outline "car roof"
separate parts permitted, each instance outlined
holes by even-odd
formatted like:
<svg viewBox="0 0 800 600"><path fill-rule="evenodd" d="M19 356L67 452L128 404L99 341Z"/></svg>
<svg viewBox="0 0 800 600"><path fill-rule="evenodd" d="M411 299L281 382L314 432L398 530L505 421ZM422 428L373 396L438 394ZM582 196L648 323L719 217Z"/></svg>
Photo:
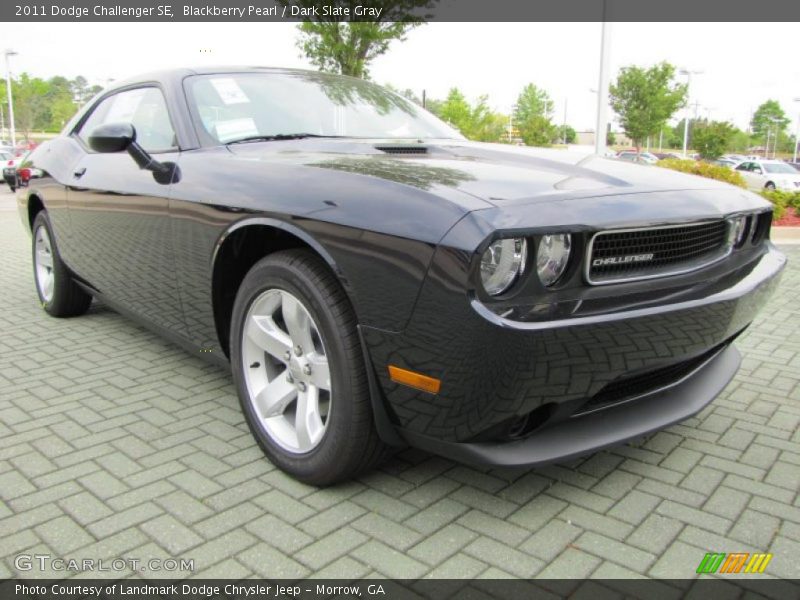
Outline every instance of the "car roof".
<svg viewBox="0 0 800 600"><path fill-rule="evenodd" d="M143 73L114 83L104 91L108 91L140 83L153 81L180 80L193 75L227 74L242 73L310 73L319 74L318 71L280 67L243 65L236 66L226 65L219 66L201 66L160 70Z"/></svg>

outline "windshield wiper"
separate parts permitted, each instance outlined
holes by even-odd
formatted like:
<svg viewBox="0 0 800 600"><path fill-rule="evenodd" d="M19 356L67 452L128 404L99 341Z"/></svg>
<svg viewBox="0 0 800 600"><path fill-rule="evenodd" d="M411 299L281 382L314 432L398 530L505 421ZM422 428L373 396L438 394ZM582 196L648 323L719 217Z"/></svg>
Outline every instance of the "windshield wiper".
<svg viewBox="0 0 800 600"><path fill-rule="evenodd" d="M251 142L264 141L280 141L301 139L308 138L339 138L345 136L328 135L324 135L309 133L282 133L284 134L262 135L250 136L226 142L225 145Z"/></svg>

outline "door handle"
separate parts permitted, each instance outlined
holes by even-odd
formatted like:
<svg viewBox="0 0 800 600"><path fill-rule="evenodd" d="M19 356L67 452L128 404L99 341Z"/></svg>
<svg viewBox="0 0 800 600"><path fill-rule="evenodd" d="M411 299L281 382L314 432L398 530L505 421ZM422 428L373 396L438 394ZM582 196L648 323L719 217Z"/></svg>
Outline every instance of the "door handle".
<svg viewBox="0 0 800 600"><path fill-rule="evenodd" d="M83 167L73 172L74 177L77 179L81 178L85 173L87 168Z"/></svg>

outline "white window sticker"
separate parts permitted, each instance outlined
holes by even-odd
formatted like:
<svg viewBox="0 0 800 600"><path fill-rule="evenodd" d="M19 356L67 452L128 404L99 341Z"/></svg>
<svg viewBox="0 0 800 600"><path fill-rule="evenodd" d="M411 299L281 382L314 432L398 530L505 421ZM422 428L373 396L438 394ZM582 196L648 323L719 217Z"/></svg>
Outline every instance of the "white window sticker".
<svg viewBox="0 0 800 600"><path fill-rule="evenodd" d="M258 135L258 130L253 119L249 118L239 118L225 121L217 121L214 125L216 136L221 142L225 142L250 136Z"/></svg>
<svg viewBox="0 0 800 600"><path fill-rule="evenodd" d="M250 103L249 99L233 78L215 78L210 80L224 104L228 105L235 104Z"/></svg>
<svg viewBox="0 0 800 600"><path fill-rule="evenodd" d="M137 111L145 95L149 91L146 89L139 89L118 94L113 100L112 104L104 120L106 123L119 122L132 122Z"/></svg>

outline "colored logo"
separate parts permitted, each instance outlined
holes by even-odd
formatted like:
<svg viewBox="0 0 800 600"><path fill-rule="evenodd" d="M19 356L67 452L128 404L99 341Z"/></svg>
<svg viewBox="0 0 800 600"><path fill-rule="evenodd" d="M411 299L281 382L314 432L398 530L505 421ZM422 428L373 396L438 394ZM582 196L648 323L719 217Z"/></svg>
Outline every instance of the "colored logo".
<svg viewBox="0 0 800 600"><path fill-rule="evenodd" d="M696 570L697 573L723 573L727 574L750 573L763 573L773 556L772 554L766 553L706 553Z"/></svg>

